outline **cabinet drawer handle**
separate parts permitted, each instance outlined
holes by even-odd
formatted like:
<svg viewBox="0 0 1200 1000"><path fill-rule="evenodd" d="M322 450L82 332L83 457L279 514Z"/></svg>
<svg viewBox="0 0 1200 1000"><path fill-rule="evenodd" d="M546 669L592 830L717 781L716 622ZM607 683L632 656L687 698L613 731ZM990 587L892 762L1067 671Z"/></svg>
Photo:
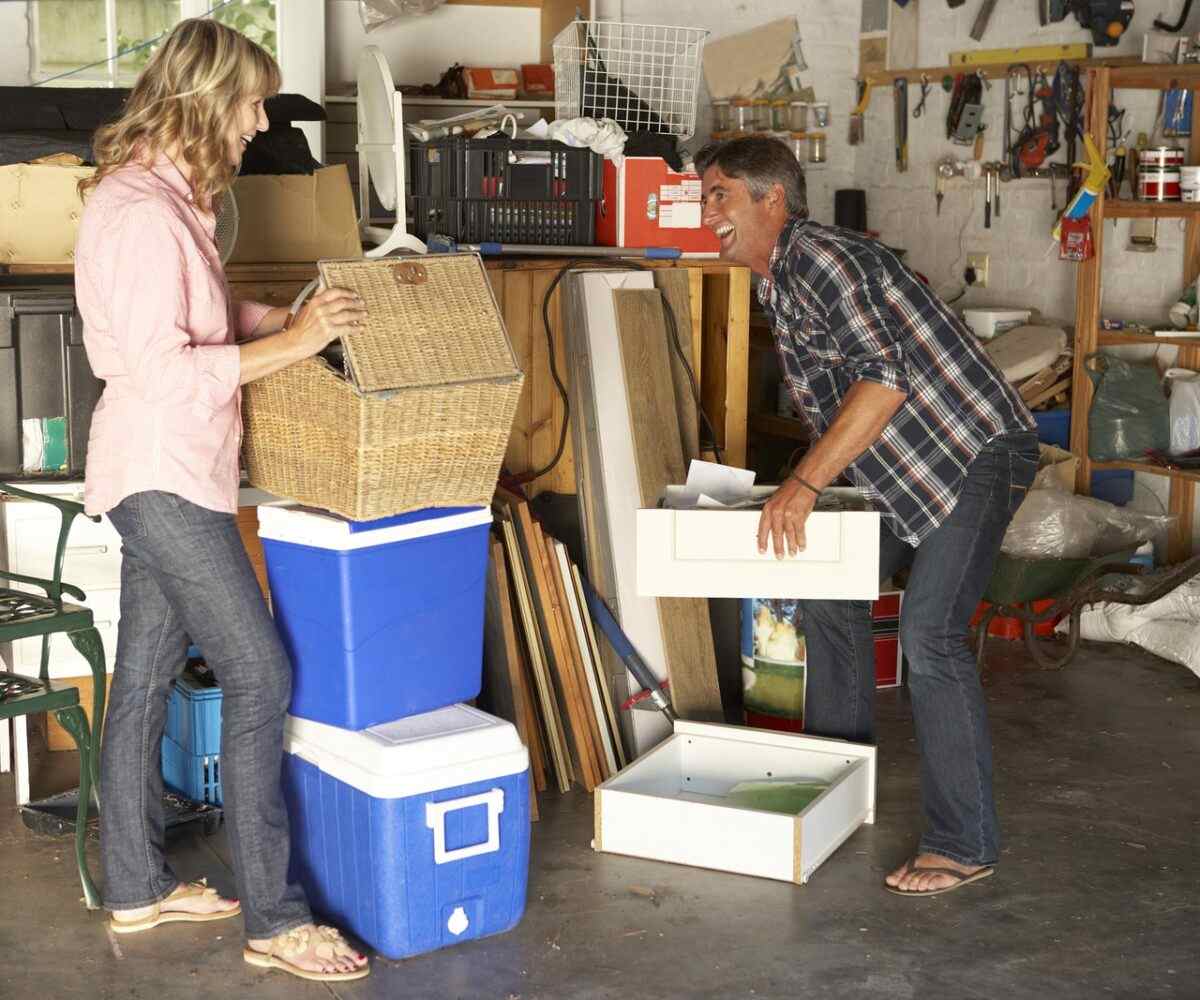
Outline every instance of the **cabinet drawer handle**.
<svg viewBox="0 0 1200 1000"><path fill-rule="evenodd" d="M110 548L106 545L94 545L92 546L81 546L75 547L67 546L66 552L74 554L86 555L95 554L106 554Z"/></svg>

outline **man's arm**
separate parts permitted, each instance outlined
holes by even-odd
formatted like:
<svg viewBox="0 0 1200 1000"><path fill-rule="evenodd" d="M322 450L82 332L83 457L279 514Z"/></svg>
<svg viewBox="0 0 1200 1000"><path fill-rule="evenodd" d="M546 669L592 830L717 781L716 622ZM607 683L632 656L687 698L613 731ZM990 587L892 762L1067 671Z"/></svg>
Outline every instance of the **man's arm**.
<svg viewBox="0 0 1200 1000"><path fill-rule="evenodd" d="M844 471L849 464L879 439L884 429L907 397L907 393L870 381L859 381L850 387L834 419L826 431L813 445L797 466L764 507L759 523L758 542L760 552L765 552L772 539L776 557L782 559L785 553L792 556L805 548L804 524L817 499L816 493L797 480L802 480L820 491Z"/></svg>

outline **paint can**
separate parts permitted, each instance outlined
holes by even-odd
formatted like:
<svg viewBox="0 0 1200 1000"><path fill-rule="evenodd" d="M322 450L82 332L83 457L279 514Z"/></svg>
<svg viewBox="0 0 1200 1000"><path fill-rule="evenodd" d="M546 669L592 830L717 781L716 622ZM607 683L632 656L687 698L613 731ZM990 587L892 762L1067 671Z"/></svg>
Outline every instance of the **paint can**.
<svg viewBox="0 0 1200 1000"><path fill-rule="evenodd" d="M1144 201L1160 202L1167 201L1178 201L1181 197L1181 176L1179 170L1141 169L1138 173L1138 199Z"/></svg>
<svg viewBox="0 0 1200 1000"><path fill-rule="evenodd" d="M1158 146L1138 150L1138 157L1139 172L1146 170L1177 170L1184 165L1184 151L1182 147Z"/></svg>

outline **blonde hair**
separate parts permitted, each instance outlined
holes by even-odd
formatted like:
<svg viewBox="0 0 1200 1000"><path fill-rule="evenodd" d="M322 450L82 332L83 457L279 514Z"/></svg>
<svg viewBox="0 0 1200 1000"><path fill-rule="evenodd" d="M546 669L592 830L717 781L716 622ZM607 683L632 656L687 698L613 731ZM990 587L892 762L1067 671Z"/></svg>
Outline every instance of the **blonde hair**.
<svg viewBox="0 0 1200 1000"><path fill-rule="evenodd" d="M237 169L229 164L226 134L238 103L253 95L271 96L279 91L281 77L278 65L268 52L235 30L206 17L180 21L159 47L133 87L120 119L97 130L92 144L98 170L78 185L82 198L108 174L131 162L147 163L172 147L191 169L190 183L197 203L208 209L216 196L232 185Z"/></svg>

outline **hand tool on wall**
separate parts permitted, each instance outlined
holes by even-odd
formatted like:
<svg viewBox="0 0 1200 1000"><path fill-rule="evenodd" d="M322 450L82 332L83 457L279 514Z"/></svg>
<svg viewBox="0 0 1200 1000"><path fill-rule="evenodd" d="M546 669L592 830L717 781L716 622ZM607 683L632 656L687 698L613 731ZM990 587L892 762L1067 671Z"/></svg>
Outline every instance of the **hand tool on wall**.
<svg viewBox="0 0 1200 1000"><path fill-rule="evenodd" d="M984 169L985 183L984 189L985 193L984 220L984 229L991 229L993 185L993 175L990 164L986 164Z"/></svg>
<svg viewBox="0 0 1200 1000"><path fill-rule="evenodd" d="M903 173L907 172L908 166L907 137L908 121L908 89L907 80L903 78L897 78L893 84L896 171Z"/></svg>
<svg viewBox="0 0 1200 1000"><path fill-rule="evenodd" d="M947 118L947 138L961 145L972 145L983 128L982 121L983 107L982 103L983 85L982 78L978 73L960 74L955 78Z"/></svg>
<svg viewBox="0 0 1200 1000"><path fill-rule="evenodd" d="M982 40L993 12L995 8L997 0L982 0L982 2L970 32L970 36L973 40L978 41Z"/></svg>
<svg viewBox="0 0 1200 1000"><path fill-rule="evenodd" d="M930 88L929 78L926 74L922 74L920 84L920 98L913 112L913 118L918 119L922 117L925 105Z"/></svg>
<svg viewBox="0 0 1200 1000"><path fill-rule="evenodd" d="M1082 27L1091 31L1094 45L1103 47L1117 44L1132 20L1135 5L1133 0L1039 0L1039 20L1042 26L1061 21L1071 12Z"/></svg>
<svg viewBox="0 0 1200 1000"><path fill-rule="evenodd" d="M857 102L849 117L849 124L848 143L853 146L858 145L862 142L865 136L865 113L869 104L872 84L868 81L856 81Z"/></svg>
<svg viewBox="0 0 1200 1000"><path fill-rule="evenodd" d="M637 652L606 605L585 577L581 577L585 598L592 617L637 682L648 691L655 705L662 711L669 721L675 722L676 714L653 672Z"/></svg>

